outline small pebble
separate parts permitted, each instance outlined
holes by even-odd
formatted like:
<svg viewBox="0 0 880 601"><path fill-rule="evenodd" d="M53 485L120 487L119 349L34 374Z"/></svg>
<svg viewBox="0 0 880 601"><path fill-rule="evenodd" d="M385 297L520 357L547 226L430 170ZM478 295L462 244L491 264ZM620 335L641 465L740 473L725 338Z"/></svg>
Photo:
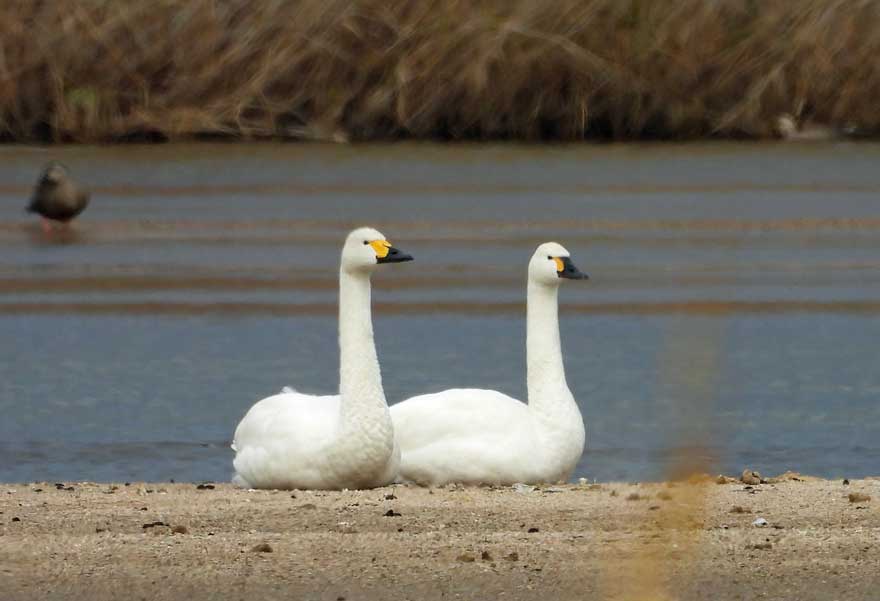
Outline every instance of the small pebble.
<svg viewBox="0 0 880 601"><path fill-rule="evenodd" d="M306 503L304 504L299 506L299 509L306 510L313 510L317 509L317 505L310 503Z"/></svg>
<svg viewBox="0 0 880 601"><path fill-rule="evenodd" d="M511 553L505 556L504 557L505 560L510 561L518 561L519 557L517 552L511 552Z"/></svg>
<svg viewBox="0 0 880 601"><path fill-rule="evenodd" d="M485 550L481 552L481 560L484 561L492 561L492 557L490 553L489 552Z"/></svg>
<svg viewBox="0 0 880 601"><path fill-rule="evenodd" d="M188 534L188 531L189 532L187 527L183 525L177 525L172 528L171 532L175 534Z"/></svg>
<svg viewBox="0 0 880 601"><path fill-rule="evenodd" d="M751 510L745 508L737 505L738 506L734 506L730 509L730 513L741 514L751 513Z"/></svg>
<svg viewBox="0 0 880 601"><path fill-rule="evenodd" d="M142 525L142 529L147 529L159 526L164 526L168 525L161 521L156 521L154 522L146 523Z"/></svg>
<svg viewBox="0 0 880 601"><path fill-rule="evenodd" d="M536 487L522 483L516 483L512 485L512 488L515 492L524 494L533 492Z"/></svg>
<svg viewBox="0 0 880 601"><path fill-rule="evenodd" d="M207 483L203 483L196 486L197 491L198 490L213 490L215 489L215 485Z"/></svg>
<svg viewBox="0 0 880 601"><path fill-rule="evenodd" d="M463 562L470 563L475 562L475 557L473 554L469 553L463 553L456 558L458 561Z"/></svg>
<svg viewBox="0 0 880 601"><path fill-rule="evenodd" d="M269 553L273 552L273 548L267 543L262 543L255 545L251 550L255 552L265 553Z"/></svg>
<svg viewBox="0 0 880 601"><path fill-rule="evenodd" d="M749 469L745 469L742 473L740 480L745 484L750 485L756 485L762 483L762 477L760 473L754 471Z"/></svg>
<svg viewBox="0 0 880 601"><path fill-rule="evenodd" d="M535 533L539 532L539 528L535 527L531 527L526 531L529 533Z"/></svg>
<svg viewBox="0 0 880 601"><path fill-rule="evenodd" d="M760 543L752 545L751 548L758 550L765 550L772 549L773 545L769 542L764 542L766 543Z"/></svg>
<svg viewBox="0 0 880 601"><path fill-rule="evenodd" d="M388 517L398 517L402 515L402 514L391 509L390 509L384 513L383 516Z"/></svg>
<svg viewBox="0 0 880 601"><path fill-rule="evenodd" d="M844 479L842 484L845 486L849 486L850 483L849 479Z"/></svg>
<svg viewBox="0 0 880 601"><path fill-rule="evenodd" d="M21 521L20 518L16 517L14 517L10 520L13 522L19 522Z"/></svg>
<svg viewBox="0 0 880 601"><path fill-rule="evenodd" d="M869 495L862 493L849 493L848 498L850 503L860 503L867 502L871 501L871 497Z"/></svg>
<svg viewBox="0 0 880 601"><path fill-rule="evenodd" d="M752 525L756 527L764 527L768 525L769 523L767 520L762 517L759 517L752 522Z"/></svg>
<svg viewBox="0 0 880 601"><path fill-rule="evenodd" d="M389 494L384 495L384 499L387 500L395 500L398 498L393 494L389 493Z"/></svg>

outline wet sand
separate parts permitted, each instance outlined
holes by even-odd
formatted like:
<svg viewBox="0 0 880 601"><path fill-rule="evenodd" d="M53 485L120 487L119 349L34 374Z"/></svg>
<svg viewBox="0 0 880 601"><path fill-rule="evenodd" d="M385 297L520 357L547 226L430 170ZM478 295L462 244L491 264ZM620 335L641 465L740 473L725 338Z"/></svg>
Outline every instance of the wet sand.
<svg viewBox="0 0 880 601"><path fill-rule="evenodd" d="M0 580L3 600L40 599L495 599L876 599L880 584L880 478L849 482L807 479L757 485L702 483L568 485L522 492L509 488L458 488L430 489L402 486L366 491L321 492L245 491L224 484L198 489L195 484L104 484L84 483L0 485ZM768 520L767 527L752 526L758 517Z"/></svg>

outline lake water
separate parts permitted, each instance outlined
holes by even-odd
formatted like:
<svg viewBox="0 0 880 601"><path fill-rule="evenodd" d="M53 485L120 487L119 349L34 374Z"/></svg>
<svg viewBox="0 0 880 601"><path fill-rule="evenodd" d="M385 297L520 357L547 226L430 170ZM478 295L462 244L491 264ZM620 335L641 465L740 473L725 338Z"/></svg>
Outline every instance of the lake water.
<svg viewBox="0 0 880 601"><path fill-rule="evenodd" d="M339 246L349 228L373 224L417 261L383 269L374 276L375 329L388 400L459 386L494 388L525 399L524 290L526 264L537 243L553 239L565 245L590 282L567 282L559 294L568 383L581 404L589 439L576 476L620 480L662 479L688 466L733 474L747 466L770 474L790 469L828 477L880 475L880 144L765 145L723 144L627 146L399 145L178 145L56 148L0 147L0 481L69 480L227 480L231 473L230 435L251 403L288 385L310 392L335 393L338 383L335 305ZM22 210L41 165L59 158L94 189L93 202L69 234L46 237Z"/></svg>

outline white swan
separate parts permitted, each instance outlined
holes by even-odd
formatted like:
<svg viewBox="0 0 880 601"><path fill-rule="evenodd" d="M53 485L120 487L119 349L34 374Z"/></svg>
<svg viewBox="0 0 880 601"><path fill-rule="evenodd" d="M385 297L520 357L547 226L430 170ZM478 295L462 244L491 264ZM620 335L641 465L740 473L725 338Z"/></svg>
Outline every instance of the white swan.
<svg viewBox="0 0 880 601"><path fill-rule="evenodd" d="M391 483L396 476L399 462L399 451L394 442L393 428L382 385L372 328L370 275L377 264L409 261L413 258L394 248L379 231L362 227L349 234L342 249L339 284L340 395L316 396L303 394L287 389L281 393L261 400L250 409L236 428L232 448L237 452L233 462L236 473L234 481L243 487L286 489L331 489L376 487Z"/></svg>
<svg viewBox="0 0 880 601"><path fill-rule="evenodd" d="M784 113L777 117L775 131L780 138L787 141L801 142L842 140L848 137L856 137L858 132L853 126L841 129L830 126L812 122L805 122L788 113Z"/></svg>
<svg viewBox="0 0 880 601"><path fill-rule="evenodd" d="M427 485L439 485L452 482L467 484L499 484L557 482L568 478L582 455L585 439L585 429L580 411L566 383L559 334L557 292L562 279L587 279L572 263L565 248L553 242L539 245L529 264L527 299L527 371L528 405L499 392L480 389L456 389L414 397L390 407L396 438L401 450L400 480Z"/></svg>

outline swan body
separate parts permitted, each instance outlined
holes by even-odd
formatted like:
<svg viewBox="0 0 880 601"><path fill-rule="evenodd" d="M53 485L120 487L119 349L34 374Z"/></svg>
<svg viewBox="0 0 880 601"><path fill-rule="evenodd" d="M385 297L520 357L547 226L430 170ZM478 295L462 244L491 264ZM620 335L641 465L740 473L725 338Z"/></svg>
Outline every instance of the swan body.
<svg viewBox="0 0 880 601"><path fill-rule="evenodd" d="M408 261L412 258L392 247L378 231L361 227L349 235L343 248L340 271L339 330L340 354L340 394L324 396L307 395L288 388L253 405L236 428L232 448L236 453L233 463L236 473L233 481L242 487L287 489L323 489L368 488L390 484L397 474L400 454L394 442L393 428L383 389L373 336L370 301L370 276L376 264Z"/></svg>
<svg viewBox="0 0 880 601"><path fill-rule="evenodd" d="M794 142L812 142L840 140L855 136L857 132L854 128L848 128L840 129L830 126L817 123L800 121L791 114L786 113L779 116L776 121L776 131L781 139Z"/></svg>
<svg viewBox="0 0 880 601"><path fill-rule="evenodd" d="M446 483L481 484L545 483L567 480L583 454L585 429L580 411L566 383L559 336L557 292L562 279L587 279L571 262L567 251L557 243L545 243L538 247L529 264L527 311L527 362L528 404L496 391L479 389L455 389L413 397L390 407L396 439L401 451L400 480L426 485L441 485Z"/></svg>

